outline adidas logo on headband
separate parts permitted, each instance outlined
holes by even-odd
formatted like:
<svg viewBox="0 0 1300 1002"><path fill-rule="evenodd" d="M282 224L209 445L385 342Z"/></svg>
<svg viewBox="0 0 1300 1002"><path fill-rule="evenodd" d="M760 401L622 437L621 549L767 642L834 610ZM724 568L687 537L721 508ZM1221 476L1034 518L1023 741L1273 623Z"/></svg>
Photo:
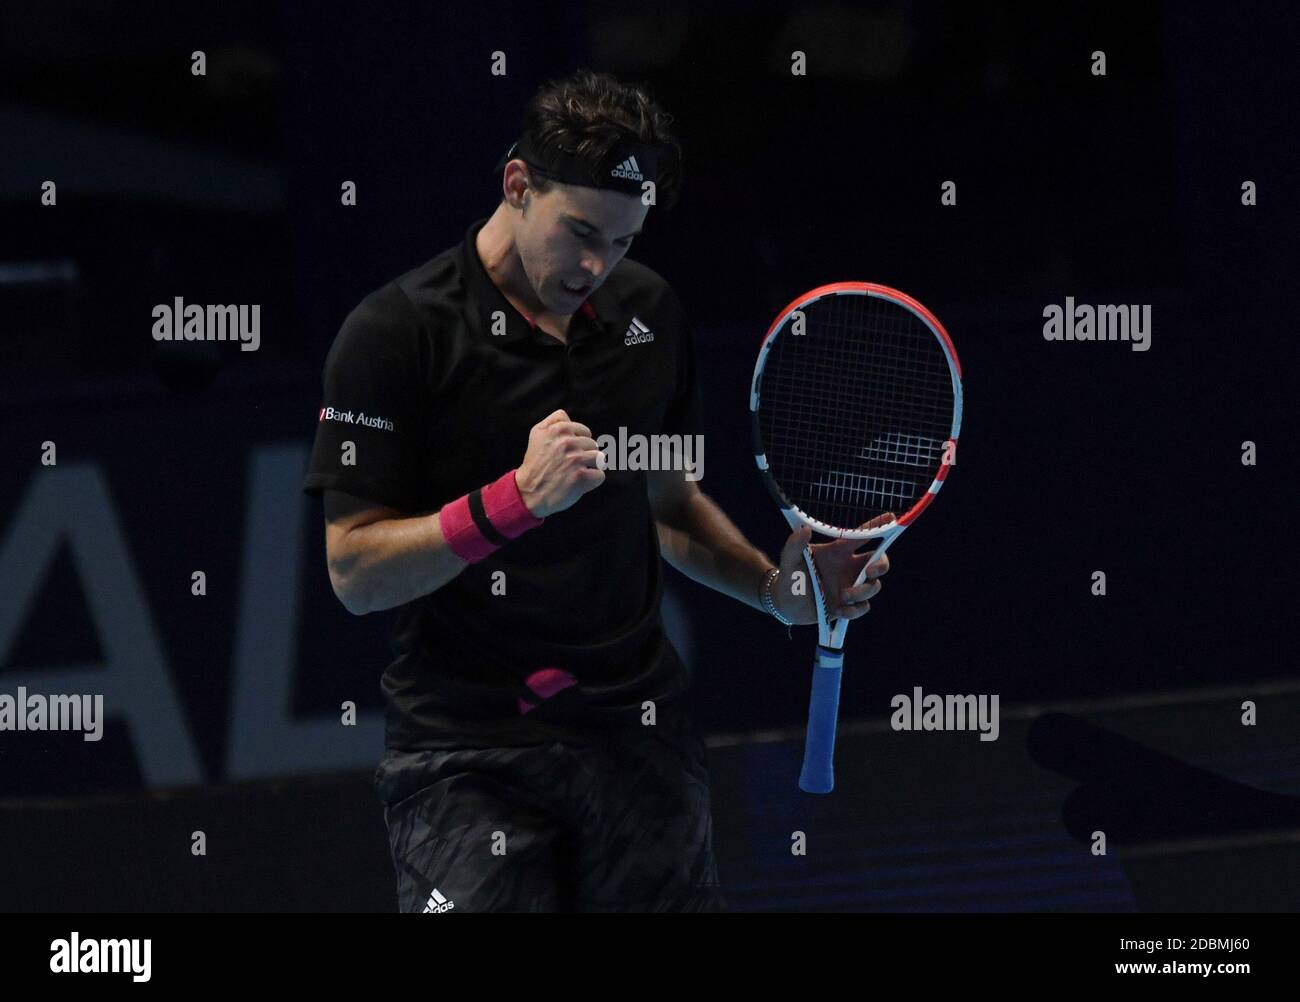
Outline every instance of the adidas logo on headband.
<svg viewBox="0 0 1300 1002"><path fill-rule="evenodd" d="M628 179L636 181L643 181L643 176L641 170L636 160L635 156L631 156L625 160L610 171L611 176L615 177Z"/></svg>

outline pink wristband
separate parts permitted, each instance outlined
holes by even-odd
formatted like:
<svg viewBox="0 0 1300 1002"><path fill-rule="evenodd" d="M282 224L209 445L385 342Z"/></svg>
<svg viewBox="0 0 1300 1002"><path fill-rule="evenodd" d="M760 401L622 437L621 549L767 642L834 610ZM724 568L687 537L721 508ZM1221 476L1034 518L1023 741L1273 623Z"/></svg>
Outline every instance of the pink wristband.
<svg viewBox="0 0 1300 1002"><path fill-rule="evenodd" d="M452 551L463 560L472 563L481 560L526 531L541 525L544 520L533 516L524 503L515 478L516 470L511 470L490 484L443 506L439 514L441 531Z"/></svg>

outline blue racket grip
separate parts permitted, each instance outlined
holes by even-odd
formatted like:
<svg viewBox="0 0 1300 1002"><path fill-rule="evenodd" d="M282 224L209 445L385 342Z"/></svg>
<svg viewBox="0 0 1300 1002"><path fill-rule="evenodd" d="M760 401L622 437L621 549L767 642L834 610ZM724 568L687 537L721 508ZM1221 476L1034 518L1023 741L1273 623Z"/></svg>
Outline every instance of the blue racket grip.
<svg viewBox="0 0 1300 1002"><path fill-rule="evenodd" d="M808 793L830 793L834 786L833 758L837 723L843 652L818 645L814 666L803 766L799 780L800 789Z"/></svg>

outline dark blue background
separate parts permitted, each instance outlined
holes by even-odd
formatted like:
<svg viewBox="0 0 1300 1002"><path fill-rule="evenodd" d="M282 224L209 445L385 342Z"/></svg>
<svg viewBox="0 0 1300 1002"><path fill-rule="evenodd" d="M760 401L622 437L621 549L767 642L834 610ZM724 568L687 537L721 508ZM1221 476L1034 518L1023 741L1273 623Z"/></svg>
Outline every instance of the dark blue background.
<svg viewBox="0 0 1300 1002"><path fill-rule="evenodd" d="M965 367L966 413L958 465L937 504L891 552L894 569L870 617L849 631L844 715L882 716L893 693L912 690L999 692L1004 705L1289 677L1295 582L1289 535L1295 249L1296 17L1289 4L1054 6L1027 12L963 3L788 9L780 5L539 5L106 4L92 17L65 3L6 9L0 95L5 128L0 262L75 261L80 278L69 283L0 286L0 530L31 485L42 440L59 441L61 461L94 461L106 474L209 777L219 779L229 734L230 663L249 448L313 435L323 357L344 315L367 292L453 243L497 202L493 163L517 133L523 104L543 80L585 65L647 82L676 119L686 153L686 188L675 211L655 214L633 254L673 283L695 324L706 391L706 489L752 540L775 555L787 532L753 470L745 405L754 352L775 311L808 287L844 278L889 283L926 302L950 330ZM805 713L813 632L796 633L674 575L694 632L695 707L706 732L798 725ZM318 508L311 508L304 566L294 710L326 715L345 697L376 709L391 614L351 618L329 592ZM96 657L97 642L70 559L54 562L13 647L0 655L0 686L10 692L28 668ZM92 755L57 738L7 751L0 792L40 793L131 786L140 780L120 727ZM163 353L148 336L148 308L178 295L193 301L263 304L262 350ZM1044 342L1042 309L1070 295L1080 302L1152 304L1152 348ZM177 584L196 563L209 569L210 599L200 607ZM57 210L37 205L41 180L62 179ZM190 77L189 52L208 51L209 77ZM789 76L790 50L808 52L809 77ZM358 183L358 206L338 205L342 180ZM1106 50L1108 76L1090 75L1092 50ZM1258 183L1259 206L1240 205L1244 179ZM507 53L508 76L488 74L493 50ZM1240 465L1245 439L1259 444L1259 466ZM1092 571L1108 573L1109 595L1090 595ZM939 205L943 181L957 182L957 206Z"/></svg>

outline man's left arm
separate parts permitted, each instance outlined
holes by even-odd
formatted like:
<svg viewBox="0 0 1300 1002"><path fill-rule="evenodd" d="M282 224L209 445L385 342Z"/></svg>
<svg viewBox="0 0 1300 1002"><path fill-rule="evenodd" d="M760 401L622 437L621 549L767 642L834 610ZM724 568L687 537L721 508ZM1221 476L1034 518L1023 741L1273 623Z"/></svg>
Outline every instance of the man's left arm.
<svg viewBox="0 0 1300 1002"><path fill-rule="evenodd" d="M806 525L794 531L784 544L779 563L775 563L750 543L716 503L678 470L647 471L649 496L663 557L677 570L696 581L764 612L761 587L772 567L781 569L771 593L777 609L795 625L818 622L812 588L803 588L797 595L791 585L796 572L804 572L803 550L810 542L812 531ZM833 618L856 619L870 610L869 600L881 590L879 578L889 570L888 555L873 563L869 553L856 553L862 541L837 540L811 546ZM854 584L864 564L868 564L867 579L860 585ZM892 513L881 516L867 526L892 520Z"/></svg>
<svg viewBox="0 0 1300 1002"><path fill-rule="evenodd" d="M696 581L762 611L761 588L764 577L776 564L746 540L742 533L710 497L700 490L696 482L686 479L680 471L662 470L647 472L650 499L663 556L677 570Z"/></svg>

